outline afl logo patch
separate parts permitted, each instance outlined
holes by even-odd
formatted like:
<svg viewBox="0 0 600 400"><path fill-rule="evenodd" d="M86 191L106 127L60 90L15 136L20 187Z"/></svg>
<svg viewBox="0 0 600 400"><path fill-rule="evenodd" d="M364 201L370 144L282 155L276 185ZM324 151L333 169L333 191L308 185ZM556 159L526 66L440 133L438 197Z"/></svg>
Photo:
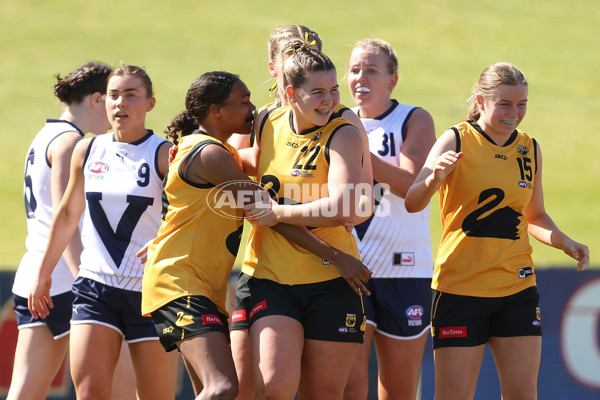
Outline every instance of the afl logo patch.
<svg viewBox="0 0 600 400"><path fill-rule="evenodd" d="M424 313L424 308L419 305L414 305L409 307L408 307L405 312L406 316L411 319L421 319Z"/></svg>
<svg viewBox="0 0 600 400"><path fill-rule="evenodd" d="M300 176L301 172L300 174L300 171L296 170L292 170L291 172L291 176L296 177Z"/></svg>
<svg viewBox="0 0 600 400"><path fill-rule="evenodd" d="M97 161L97 162L90 163L88 166L88 170L92 173L97 174L102 174L106 173L109 169L108 165L102 162Z"/></svg>

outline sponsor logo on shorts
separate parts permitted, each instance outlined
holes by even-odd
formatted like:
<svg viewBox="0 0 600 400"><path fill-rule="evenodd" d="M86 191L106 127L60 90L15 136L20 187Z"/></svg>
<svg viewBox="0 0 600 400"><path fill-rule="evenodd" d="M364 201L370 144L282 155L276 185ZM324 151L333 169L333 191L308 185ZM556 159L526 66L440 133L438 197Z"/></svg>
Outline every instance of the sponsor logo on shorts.
<svg viewBox="0 0 600 400"><path fill-rule="evenodd" d="M539 327L541 326L541 322L538 320L534 320L533 319L532 324L535 327Z"/></svg>
<svg viewBox="0 0 600 400"><path fill-rule="evenodd" d="M405 310L405 314L408 318L407 322L408 326L422 326L423 322L422 323L422 318L424 314L424 308L419 305L412 305Z"/></svg>
<svg viewBox="0 0 600 400"><path fill-rule="evenodd" d="M346 327L339 327L338 330L339 333L344 334L345 334L349 332L349 329Z"/></svg>
<svg viewBox="0 0 600 400"><path fill-rule="evenodd" d="M181 327L189 325L194 323L193 316L191 315L185 315L184 312L178 312L177 315L178 317L175 323L176 326Z"/></svg>
<svg viewBox="0 0 600 400"><path fill-rule="evenodd" d="M252 319L256 313L262 310L266 310L267 308L266 300L264 300L254 306L250 312L249 318Z"/></svg>
<svg viewBox="0 0 600 400"><path fill-rule="evenodd" d="M439 328L439 338L441 339L446 338L450 338L467 337L467 328L466 326L463 326L459 327L447 327Z"/></svg>
<svg viewBox="0 0 600 400"><path fill-rule="evenodd" d="M223 323L220 318L216 315L209 314L205 314L201 316L201 317L203 325L209 325L211 324L223 326Z"/></svg>
<svg viewBox="0 0 600 400"><path fill-rule="evenodd" d="M164 328L162 334L163 332L163 335L169 334L169 333L173 332L174 329L172 325L167 328Z"/></svg>
<svg viewBox="0 0 600 400"><path fill-rule="evenodd" d="M519 278L522 279L527 277L533 275L533 270L531 267L527 267L525 268L519 268L518 270Z"/></svg>
<svg viewBox="0 0 600 400"><path fill-rule="evenodd" d="M401 252L399 253L394 253L393 256L393 265L406 266L414 266L415 264L415 259L414 252Z"/></svg>
<svg viewBox="0 0 600 400"><path fill-rule="evenodd" d="M323 265L331 265L331 262L328 261L324 259L322 259Z"/></svg>
<svg viewBox="0 0 600 400"><path fill-rule="evenodd" d="M347 314L345 323L347 327L351 328L355 326L356 322L356 314Z"/></svg>
<svg viewBox="0 0 600 400"><path fill-rule="evenodd" d="M405 315L409 318L413 320L420 320L424 314L424 310L422 306L418 305L412 305L405 310Z"/></svg>
<svg viewBox="0 0 600 400"><path fill-rule="evenodd" d="M244 321L247 319L246 310L238 310L233 312L231 318L232 322Z"/></svg>

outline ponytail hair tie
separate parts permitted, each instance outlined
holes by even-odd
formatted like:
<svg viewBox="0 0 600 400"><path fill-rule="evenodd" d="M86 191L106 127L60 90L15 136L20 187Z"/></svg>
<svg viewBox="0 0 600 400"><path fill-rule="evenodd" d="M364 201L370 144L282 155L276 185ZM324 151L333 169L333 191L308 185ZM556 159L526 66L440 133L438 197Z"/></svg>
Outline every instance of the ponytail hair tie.
<svg viewBox="0 0 600 400"><path fill-rule="evenodd" d="M298 51L306 50L315 45L316 45L316 40L311 40L313 41L308 42L308 32L305 32L304 39L304 41L301 46L296 49L295 52L300 52Z"/></svg>

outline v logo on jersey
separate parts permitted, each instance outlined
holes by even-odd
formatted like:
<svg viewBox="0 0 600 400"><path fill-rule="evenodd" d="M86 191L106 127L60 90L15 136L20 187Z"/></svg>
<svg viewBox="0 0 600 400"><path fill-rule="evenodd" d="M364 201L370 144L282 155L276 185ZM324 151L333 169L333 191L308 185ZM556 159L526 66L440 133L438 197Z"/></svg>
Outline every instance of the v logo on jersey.
<svg viewBox="0 0 600 400"><path fill-rule="evenodd" d="M143 213L154 202L154 198L132 195L127 195L126 200L129 204L125 210L117 226L116 231L113 231L100 202L102 199L102 193L96 192L87 192L86 197L88 204L91 219L104 245L115 264L117 268L119 268L131 239L132 234Z"/></svg>

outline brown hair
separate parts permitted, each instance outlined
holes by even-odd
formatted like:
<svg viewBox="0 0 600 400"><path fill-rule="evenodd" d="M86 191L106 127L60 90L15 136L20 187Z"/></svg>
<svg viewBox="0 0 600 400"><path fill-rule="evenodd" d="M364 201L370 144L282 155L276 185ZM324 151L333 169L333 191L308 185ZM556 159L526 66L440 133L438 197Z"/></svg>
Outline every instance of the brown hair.
<svg viewBox="0 0 600 400"><path fill-rule="evenodd" d="M498 87L505 85L528 85L527 79L521 70L511 63L505 62L497 62L486 67L481 74L477 82L472 89L473 94L470 100L471 102L466 120L472 122L476 122L480 116L480 110L474 96L480 95L484 98L491 96Z"/></svg>
<svg viewBox="0 0 600 400"><path fill-rule="evenodd" d="M283 49L288 42L293 39L305 39L306 35L309 42L314 40L316 49L322 52L322 41L317 33L304 25L284 25L276 28L270 36L268 44L268 55L270 61L275 61L277 55L281 55Z"/></svg>
<svg viewBox="0 0 600 400"><path fill-rule="evenodd" d="M81 102L85 96L98 92L102 94L106 93L107 82L109 75L112 71L112 68L102 63L96 62L89 62L84 64L64 77L56 75L57 82L54 86L54 95L62 102L68 105Z"/></svg>
<svg viewBox="0 0 600 400"><path fill-rule="evenodd" d="M291 86L298 89L306 80L307 75L313 72L335 70L335 66L328 56L318 50L309 42L297 39L293 39L283 48L283 59L284 63L283 70L283 79L286 86Z"/></svg>
<svg viewBox="0 0 600 400"><path fill-rule="evenodd" d="M144 68L138 66L121 64L121 65L114 69L112 73L109 75L108 80L109 80L114 76L122 76L129 75L137 77L141 80L145 88L147 93L147 97L149 98L154 96L153 87L152 81L147 73Z"/></svg>

